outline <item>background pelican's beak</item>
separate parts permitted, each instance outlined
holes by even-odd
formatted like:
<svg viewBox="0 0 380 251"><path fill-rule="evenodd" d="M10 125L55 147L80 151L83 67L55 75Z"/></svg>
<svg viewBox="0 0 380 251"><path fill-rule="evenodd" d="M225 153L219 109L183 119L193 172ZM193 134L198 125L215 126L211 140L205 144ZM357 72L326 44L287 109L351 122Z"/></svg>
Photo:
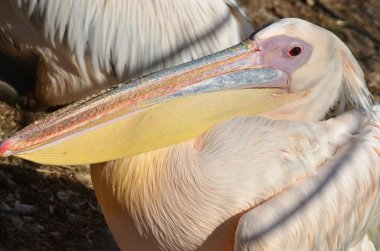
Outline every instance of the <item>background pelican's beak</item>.
<svg viewBox="0 0 380 251"><path fill-rule="evenodd" d="M288 74L277 69L272 69L261 64L260 51L249 39L235 46L215 54L172 68L158 72L128 83L120 85L66 107L25 128L0 146L0 156L13 155L40 163L51 164L72 164L93 163L107 161L141 153L192 139L216 124L237 116L258 114L277 108L302 96L301 93L287 93Z"/></svg>

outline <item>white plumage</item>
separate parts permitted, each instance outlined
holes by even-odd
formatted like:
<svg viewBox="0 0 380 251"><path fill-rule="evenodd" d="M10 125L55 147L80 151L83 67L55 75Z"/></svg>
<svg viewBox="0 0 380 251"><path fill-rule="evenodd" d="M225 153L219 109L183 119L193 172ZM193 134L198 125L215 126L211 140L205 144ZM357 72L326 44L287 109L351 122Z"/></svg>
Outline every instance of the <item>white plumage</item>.
<svg viewBox="0 0 380 251"><path fill-rule="evenodd" d="M360 113L348 113L340 117L323 122L276 121L257 117L238 118L220 125L193 141L133 157L92 166L91 171L94 187L108 224L122 250L176 250L234 250L267 250L344 250L355 245L379 219L379 198L380 159L379 125L375 122L367 123ZM271 229L262 236L255 236L267 228ZM297 211L287 217L293 210Z"/></svg>
<svg viewBox="0 0 380 251"><path fill-rule="evenodd" d="M378 136L380 132L379 122L373 122L367 123L363 118L355 119L349 117L353 114L347 113L341 117L320 123L328 126L312 132L316 137L325 138L326 142L321 144L311 141L316 150L309 151L315 156L321 151L326 150L326 161L308 161L304 164L310 166L313 162L315 166L315 173L309 177L294 183L295 185L252 210L243 216L240 220L236 236L240 241L236 241L235 250L266 250L280 247L284 250L376 250L367 237L362 238L370 228L377 225L380 218L380 198L379 194L380 160L380 142ZM288 155L304 159L299 150L295 149ZM314 137L307 136L308 141ZM380 112L376 114L379 120ZM325 147L331 147L329 152ZM293 149L289 146L286 150Z"/></svg>

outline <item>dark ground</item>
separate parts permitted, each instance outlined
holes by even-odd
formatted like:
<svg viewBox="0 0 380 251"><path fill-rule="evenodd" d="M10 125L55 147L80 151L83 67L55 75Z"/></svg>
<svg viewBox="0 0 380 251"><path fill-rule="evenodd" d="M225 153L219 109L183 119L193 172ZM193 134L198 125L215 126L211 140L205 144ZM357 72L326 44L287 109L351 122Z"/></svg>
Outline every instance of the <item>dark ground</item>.
<svg viewBox="0 0 380 251"><path fill-rule="evenodd" d="M0 251L7 250L118 250L106 226L101 212L97 204L91 185L88 166L66 167L56 167L40 165L14 158L0 159ZM329 29L338 35L350 48L363 67L368 85L376 100L380 102L380 1L376 0L361 1L351 0L340 1L326 0L306 0L302 1L292 0L285 1L265 0L241 0L240 2L245 8L250 19L258 27L283 17L299 17L305 19ZM13 107L0 102L0 140L8 137L27 124L45 114L35 113L24 111L18 107Z"/></svg>

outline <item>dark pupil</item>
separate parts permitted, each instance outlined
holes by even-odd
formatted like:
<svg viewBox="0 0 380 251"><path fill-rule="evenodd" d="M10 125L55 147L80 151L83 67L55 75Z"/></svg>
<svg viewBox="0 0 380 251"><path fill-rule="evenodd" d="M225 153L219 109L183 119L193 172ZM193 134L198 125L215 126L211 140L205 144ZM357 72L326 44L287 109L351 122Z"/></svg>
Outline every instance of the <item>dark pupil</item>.
<svg viewBox="0 0 380 251"><path fill-rule="evenodd" d="M299 47L295 47L293 48L289 51L289 55L292 56L296 56L300 54L301 52L301 48Z"/></svg>

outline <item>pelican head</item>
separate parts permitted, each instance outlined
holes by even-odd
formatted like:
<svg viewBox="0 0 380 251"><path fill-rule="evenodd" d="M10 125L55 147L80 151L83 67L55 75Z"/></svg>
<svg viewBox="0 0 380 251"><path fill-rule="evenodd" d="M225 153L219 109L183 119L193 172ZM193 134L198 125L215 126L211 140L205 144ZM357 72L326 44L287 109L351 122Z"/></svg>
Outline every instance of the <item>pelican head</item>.
<svg viewBox="0 0 380 251"><path fill-rule="evenodd" d="M313 120L323 118L328 110L339 98L341 107L343 109L347 101L353 106L357 108L361 108L369 112L371 111L371 96L366 87L363 73L358 63L346 45L335 35L331 32L309 22L295 18L287 18L272 24L252 35L251 38L256 47L260 56L260 60L266 65L289 73L289 92L294 92L307 91L307 95L298 101L276 110L270 117L278 119L283 118L290 118L306 120Z"/></svg>
<svg viewBox="0 0 380 251"><path fill-rule="evenodd" d="M128 83L115 87L63 109L28 127L3 143L0 149L0 156L15 155L39 162L57 164L72 164L101 162L138 154L193 139L218 123L240 116L258 114L277 119L289 119L316 120L322 118L328 110L340 97L343 107L347 100L355 106L370 112L370 94L366 88L361 69L349 50L334 34L322 28L300 19L288 18L279 21L253 34L250 38L231 48L185 64L149 75ZM88 149L89 143L94 148Z"/></svg>

